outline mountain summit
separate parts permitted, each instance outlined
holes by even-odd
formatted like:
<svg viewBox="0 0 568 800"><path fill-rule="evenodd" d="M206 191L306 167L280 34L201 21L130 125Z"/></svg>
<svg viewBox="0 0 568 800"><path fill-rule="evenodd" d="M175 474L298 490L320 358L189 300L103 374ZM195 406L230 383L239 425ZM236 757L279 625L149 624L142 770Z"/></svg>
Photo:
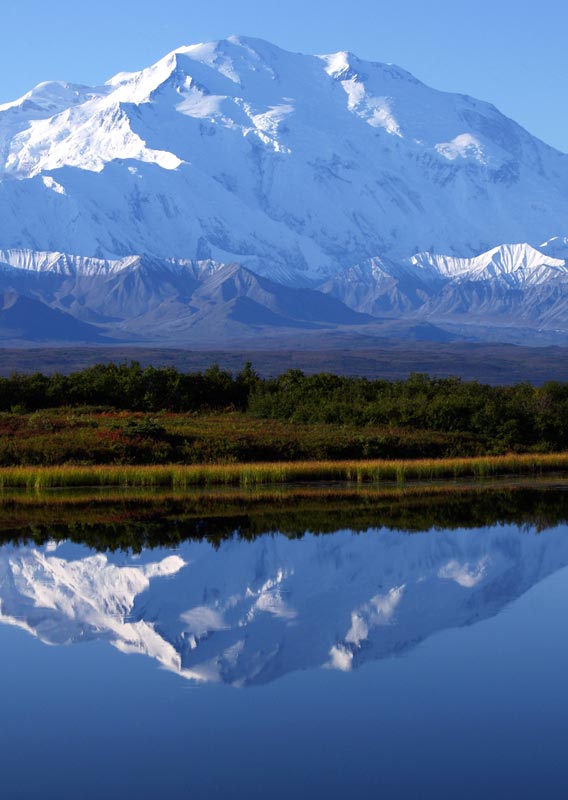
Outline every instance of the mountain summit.
<svg viewBox="0 0 568 800"><path fill-rule="evenodd" d="M316 56L291 53L259 39L232 37L224 41L181 47L140 72L120 73L98 88L60 82L42 83L15 102L0 105L0 246L3 250L61 254L109 262L136 257L173 261L237 264L278 283L300 288L333 287L338 300L346 301L357 293L352 285L340 294L338 287L368 263L399 266L419 254L420 263L440 264L440 255L464 263L499 247L521 242L537 249L543 241L562 242L568 226L568 157L538 140L489 104L461 95L441 92L427 86L399 67L362 60L347 52ZM416 294L416 283L410 288L395 277L399 295ZM400 302L378 303L388 314L400 312ZM376 281L359 292L376 294ZM425 305L420 283L418 307ZM475 282L483 272L475 263Z"/></svg>

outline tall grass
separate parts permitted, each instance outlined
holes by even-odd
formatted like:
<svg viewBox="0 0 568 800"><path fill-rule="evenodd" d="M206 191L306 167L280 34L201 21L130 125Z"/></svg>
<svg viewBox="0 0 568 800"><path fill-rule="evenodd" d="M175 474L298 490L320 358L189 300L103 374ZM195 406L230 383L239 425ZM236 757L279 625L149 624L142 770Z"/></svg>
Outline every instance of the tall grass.
<svg viewBox="0 0 568 800"><path fill-rule="evenodd" d="M229 464L134 466L65 466L43 467L10 467L0 469L0 489L17 488L38 491L55 488L98 487L160 487L177 490L198 486L229 485L252 486L317 481L335 481L355 483L393 481L400 484L408 480L426 480L469 477L482 478L508 474L541 474L545 472L568 470L568 453L551 454L511 455L468 458L404 460L396 461L378 460L356 461L319 461Z"/></svg>

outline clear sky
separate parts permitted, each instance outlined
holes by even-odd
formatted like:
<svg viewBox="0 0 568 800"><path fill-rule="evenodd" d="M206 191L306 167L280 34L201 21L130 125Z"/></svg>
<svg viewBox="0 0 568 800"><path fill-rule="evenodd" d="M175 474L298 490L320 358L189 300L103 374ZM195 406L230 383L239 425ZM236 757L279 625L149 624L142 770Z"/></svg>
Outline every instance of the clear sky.
<svg viewBox="0 0 568 800"><path fill-rule="evenodd" d="M27 0L4 0L1 17L2 43L0 49L0 103L14 99L42 80L60 79L91 84L101 83L117 72L143 68L178 46L240 34L264 38L287 49L309 53L349 50L363 58L396 63L436 88L470 94L489 101L550 144L568 153L568 3L564 0L387 0L202 0Z"/></svg>

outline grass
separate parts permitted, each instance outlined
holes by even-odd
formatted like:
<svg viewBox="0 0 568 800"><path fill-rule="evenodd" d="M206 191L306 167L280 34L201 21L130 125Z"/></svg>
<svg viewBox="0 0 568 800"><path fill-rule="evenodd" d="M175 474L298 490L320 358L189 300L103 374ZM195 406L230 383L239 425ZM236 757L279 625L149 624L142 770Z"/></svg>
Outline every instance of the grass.
<svg viewBox="0 0 568 800"><path fill-rule="evenodd" d="M191 487L208 486L237 485L242 487L323 481L334 481L354 483L393 481L401 484L408 480L429 480L447 478L483 478L501 475L532 474L568 470L568 453L550 454L511 455L464 458L393 460L308 461L265 463L137 466L96 466L8 467L0 469L0 489L18 488L39 491L56 488L93 487L162 487L174 490L184 490Z"/></svg>

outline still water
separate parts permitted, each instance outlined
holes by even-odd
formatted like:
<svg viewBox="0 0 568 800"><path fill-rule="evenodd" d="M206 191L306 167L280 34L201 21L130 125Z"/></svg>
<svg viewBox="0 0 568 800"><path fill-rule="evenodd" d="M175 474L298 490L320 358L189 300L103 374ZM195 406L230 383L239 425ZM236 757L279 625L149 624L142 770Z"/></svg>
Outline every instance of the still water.
<svg viewBox="0 0 568 800"><path fill-rule="evenodd" d="M412 533L378 526L356 533L346 529L298 538L279 533L226 537L221 542L186 541L174 548L143 549L141 553L100 551L63 539L39 545L20 541L0 547L0 786L4 800L115 798L562 798L568 797L568 526L554 518L549 524L500 522L479 527L434 528Z"/></svg>

